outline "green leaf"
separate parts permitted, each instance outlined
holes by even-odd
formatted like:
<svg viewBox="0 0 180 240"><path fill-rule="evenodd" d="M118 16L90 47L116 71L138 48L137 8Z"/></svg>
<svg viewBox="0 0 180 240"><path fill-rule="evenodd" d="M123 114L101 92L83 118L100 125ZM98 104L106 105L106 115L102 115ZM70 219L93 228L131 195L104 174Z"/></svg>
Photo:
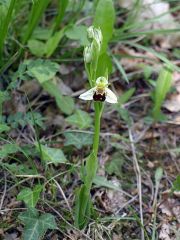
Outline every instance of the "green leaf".
<svg viewBox="0 0 180 240"><path fill-rule="evenodd" d="M14 144L6 144L2 146L2 149L0 149L0 158L4 158L11 154L15 153L19 151L20 151L20 149L18 145Z"/></svg>
<svg viewBox="0 0 180 240"><path fill-rule="evenodd" d="M35 175L38 173L34 170L29 168L27 165L23 164L18 164L14 163L10 164L6 163L3 163L1 164L15 175Z"/></svg>
<svg viewBox="0 0 180 240"><path fill-rule="evenodd" d="M93 151L88 157L86 161L86 169L85 184L86 186L90 191L92 183L94 178L96 175L97 170L98 166L97 156L96 156Z"/></svg>
<svg viewBox="0 0 180 240"><path fill-rule="evenodd" d="M57 48L59 44L59 43L64 35L65 28L62 29L54 34L54 35L49 38L46 44L46 48L45 53L46 51L46 57L50 57L54 52Z"/></svg>
<svg viewBox="0 0 180 240"><path fill-rule="evenodd" d="M173 187L172 188L173 191L180 191L180 175L178 175L176 179L173 183Z"/></svg>
<svg viewBox="0 0 180 240"><path fill-rule="evenodd" d="M27 74L31 76L31 77L35 77L40 83L41 84L53 78L58 71L59 69L59 65L57 63L47 60L37 59L39 60L31 60L26 63L28 63L27 67L28 69Z"/></svg>
<svg viewBox="0 0 180 240"><path fill-rule="evenodd" d="M123 158L122 154L119 153L119 152L115 152L117 153L113 154L112 159L110 161L106 162L105 167L106 172L110 175L114 174L119 177L122 177L122 167L124 162L124 158Z"/></svg>
<svg viewBox="0 0 180 240"><path fill-rule="evenodd" d="M36 56L38 57L42 57L44 55L45 49L45 44L41 41L34 39L30 39L28 42L28 47L31 53Z"/></svg>
<svg viewBox="0 0 180 240"><path fill-rule="evenodd" d="M49 164L52 163L57 165L59 163L65 163L67 160L65 156L64 155L63 151L60 149L52 148L45 146L41 144L41 149L39 149L39 145L37 143L36 146L39 152L41 151L42 153L42 160Z"/></svg>
<svg viewBox="0 0 180 240"><path fill-rule="evenodd" d="M123 67L120 62L120 60L119 60L114 56L113 55L113 60L117 68L122 75L124 79L128 84L129 82L129 81L125 71Z"/></svg>
<svg viewBox="0 0 180 240"><path fill-rule="evenodd" d="M96 9L95 16L93 24L95 27L100 27L103 35L103 41L101 51L104 52L106 51L107 45L109 41L112 37L113 29L115 18L115 12L112 0L99 0L98 4Z"/></svg>
<svg viewBox="0 0 180 240"><path fill-rule="evenodd" d="M98 59L98 65L96 73L96 78L100 77L101 76L107 77L106 74L108 70L108 74L111 74L112 72L112 61L110 57L107 53L103 53L103 55L102 53Z"/></svg>
<svg viewBox="0 0 180 240"><path fill-rule="evenodd" d="M124 107L119 107L118 111L120 116L127 124L128 125L130 126L132 122L131 119L130 115L127 109L123 108Z"/></svg>
<svg viewBox="0 0 180 240"><path fill-rule="evenodd" d="M32 191L30 188L25 188L21 190L17 197L17 200L21 200L24 201L27 206L27 207L32 208L34 208L36 205L39 199L40 194L43 188L41 185L36 185L33 189Z"/></svg>
<svg viewBox="0 0 180 240"><path fill-rule="evenodd" d="M74 125L81 129L84 129L90 127L92 122L92 119L89 114L84 111L80 110L76 110L76 112L72 115L66 118L66 121L70 124Z"/></svg>
<svg viewBox="0 0 180 240"><path fill-rule="evenodd" d="M64 96L60 95L60 96L56 98L56 102L58 106L61 110L64 113L68 115L69 115L73 112L74 108L74 101L72 97L68 96Z"/></svg>
<svg viewBox="0 0 180 240"><path fill-rule="evenodd" d="M51 37L52 33L52 29L44 28L37 26L39 27L36 27L32 34L31 39L43 40L47 40Z"/></svg>
<svg viewBox="0 0 180 240"><path fill-rule="evenodd" d="M131 88L128 90L119 97L118 101L120 104L124 104L125 103L131 98L134 93L136 89L135 88Z"/></svg>
<svg viewBox="0 0 180 240"><path fill-rule="evenodd" d="M87 33L87 27L83 25L77 25L79 26L74 25L70 27L66 30L66 32L65 33L67 37L68 38L74 40L79 40L81 45L84 46L88 44Z"/></svg>
<svg viewBox="0 0 180 240"><path fill-rule="evenodd" d="M93 140L93 136L90 134L78 132L65 132L64 135L66 139L65 146L73 145L77 147L79 149L80 149L85 146L92 145Z"/></svg>
<svg viewBox="0 0 180 240"><path fill-rule="evenodd" d="M79 229L83 229L87 224L90 218L91 212L91 203L90 192L88 188L84 185L83 185L77 190L76 195L75 203L76 201L75 207L76 205L75 212L75 224Z"/></svg>
<svg viewBox="0 0 180 240"><path fill-rule="evenodd" d="M55 97L56 102L61 111L66 114L69 115L73 112L74 108L74 101L72 97L68 96L63 96L60 91L54 83L50 81L47 81L42 84L42 85L45 90L54 97Z"/></svg>
<svg viewBox="0 0 180 240"><path fill-rule="evenodd" d="M154 97L154 101L153 116L155 121L159 120L161 116L161 107L166 96L171 87L172 79L172 71L168 69L164 68L165 69L162 69L159 75L156 85Z"/></svg>
<svg viewBox="0 0 180 240"><path fill-rule="evenodd" d="M43 214L39 216L38 212L36 209L32 208L30 209L29 209L25 212L21 213L18 217L23 223L25 225L25 229L23 233L23 239L26 240L38 240L43 237L43 236L49 228L50 229L56 229L57 227L54 216L48 213Z"/></svg>
<svg viewBox="0 0 180 240"><path fill-rule="evenodd" d="M9 131L10 129L10 127L8 125L4 124L0 124L0 133Z"/></svg>
<svg viewBox="0 0 180 240"><path fill-rule="evenodd" d="M155 172L155 178L156 186L159 184L162 178L163 174L163 169L160 167L158 167Z"/></svg>
<svg viewBox="0 0 180 240"><path fill-rule="evenodd" d="M106 177L100 176L95 176L94 180L93 181L94 184L98 186L96 187L104 187L109 188L114 190L122 192L121 191L121 189L111 181L107 180Z"/></svg>

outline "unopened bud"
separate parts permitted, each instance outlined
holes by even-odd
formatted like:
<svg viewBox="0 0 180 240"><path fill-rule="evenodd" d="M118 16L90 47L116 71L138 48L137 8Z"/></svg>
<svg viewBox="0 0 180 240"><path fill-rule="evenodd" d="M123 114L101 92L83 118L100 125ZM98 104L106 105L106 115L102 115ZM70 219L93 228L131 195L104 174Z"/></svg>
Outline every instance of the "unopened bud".
<svg viewBox="0 0 180 240"><path fill-rule="evenodd" d="M84 60L86 63L90 63L92 60L92 50L91 45L84 48Z"/></svg>

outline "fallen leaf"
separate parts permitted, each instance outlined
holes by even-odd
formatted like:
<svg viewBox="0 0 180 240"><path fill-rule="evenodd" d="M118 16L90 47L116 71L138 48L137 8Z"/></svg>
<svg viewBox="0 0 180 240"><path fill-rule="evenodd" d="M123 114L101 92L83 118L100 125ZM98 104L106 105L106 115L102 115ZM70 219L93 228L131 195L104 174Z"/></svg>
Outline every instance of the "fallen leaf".
<svg viewBox="0 0 180 240"><path fill-rule="evenodd" d="M164 107L167 109L172 112L179 112L180 110L180 94L172 94L170 98L168 99L170 100L166 100L164 104Z"/></svg>
<svg viewBox="0 0 180 240"><path fill-rule="evenodd" d="M168 224L164 223L161 228L160 234L159 235L159 239L166 240L172 240L169 236L170 232L170 229Z"/></svg>

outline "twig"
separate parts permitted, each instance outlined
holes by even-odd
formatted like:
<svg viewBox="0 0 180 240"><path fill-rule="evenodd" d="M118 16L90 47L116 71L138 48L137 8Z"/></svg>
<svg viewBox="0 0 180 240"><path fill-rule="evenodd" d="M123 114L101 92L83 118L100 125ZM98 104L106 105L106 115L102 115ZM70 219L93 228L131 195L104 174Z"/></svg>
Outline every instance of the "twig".
<svg viewBox="0 0 180 240"><path fill-rule="evenodd" d="M1 211L5 197L7 188L7 184L6 173L4 173L4 183L5 181L4 185L4 189L0 203L0 211Z"/></svg>
<svg viewBox="0 0 180 240"><path fill-rule="evenodd" d="M80 230L79 229L75 227L64 218L58 211L46 202L44 203L55 212L64 222L78 232L87 239L90 240L94 240L88 236Z"/></svg>
<svg viewBox="0 0 180 240"><path fill-rule="evenodd" d="M66 197L59 183L54 179L53 180L57 186L65 201L70 212L72 213L72 210Z"/></svg>
<svg viewBox="0 0 180 240"><path fill-rule="evenodd" d="M143 217L142 200L142 188L141 173L137 158L136 153L136 151L133 139L132 133L130 128L128 129L130 141L131 142L131 146L133 157L134 170L135 170L137 181L137 185L139 196L139 202L140 212L141 228L141 240L142 240L146 239L144 237L144 228L143 230L144 224Z"/></svg>

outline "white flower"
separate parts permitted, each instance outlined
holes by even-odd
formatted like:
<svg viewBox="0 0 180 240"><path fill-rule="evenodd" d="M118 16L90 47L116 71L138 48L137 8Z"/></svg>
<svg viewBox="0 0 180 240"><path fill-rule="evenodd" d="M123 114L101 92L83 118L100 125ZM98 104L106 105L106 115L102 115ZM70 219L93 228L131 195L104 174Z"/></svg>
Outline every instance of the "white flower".
<svg viewBox="0 0 180 240"><path fill-rule="evenodd" d="M96 81L96 86L87 91L79 96L80 99L85 100L91 100L103 102L105 101L111 103L117 103L117 98L115 94L108 88L108 80L104 77L98 77Z"/></svg>

